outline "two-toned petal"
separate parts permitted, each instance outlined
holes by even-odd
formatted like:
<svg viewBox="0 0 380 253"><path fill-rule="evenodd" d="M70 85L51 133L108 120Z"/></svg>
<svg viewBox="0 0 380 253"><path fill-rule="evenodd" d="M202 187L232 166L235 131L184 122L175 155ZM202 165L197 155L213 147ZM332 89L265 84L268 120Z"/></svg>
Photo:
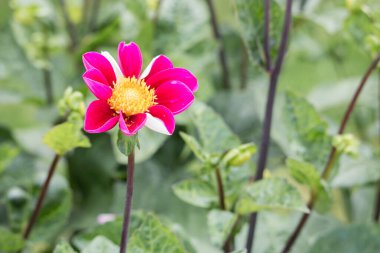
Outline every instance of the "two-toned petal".
<svg viewBox="0 0 380 253"><path fill-rule="evenodd" d="M88 107L85 115L84 126L84 130L89 133L98 133L105 132L111 129L115 126L118 121L119 117L117 114L115 117L113 109L111 110L107 102L103 100L96 100L91 103Z"/></svg>
<svg viewBox="0 0 380 253"><path fill-rule="evenodd" d="M119 63L121 70L125 77L133 77L138 78L140 75L142 67L142 55L140 49L136 43L132 42L128 44L125 44L125 42L120 42L118 49L118 57Z"/></svg>
<svg viewBox="0 0 380 253"><path fill-rule="evenodd" d="M157 103L166 107L175 115L180 113L187 109L194 101L194 96L192 92L184 83L177 81L170 81L172 82L167 82L161 85L155 90L156 100Z"/></svg>
<svg viewBox="0 0 380 253"><path fill-rule="evenodd" d="M145 125L152 130L160 133L168 135L172 135L174 131L175 127L175 122L174 117L172 113L169 109L164 106L160 105L156 105L149 108L149 113L147 113L147 119Z"/></svg>
<svg viewBox="0 0 380 253"><path fill-rule="evenodd" d="M112 94L112 90L107 81L101 72L97 69L88 69L83 75L83 79L86 84L90 90L98 99L107 100Z"/></svg>
<svg viewBox="0 0 380 253"><path fill-rule="evenodd" d="M120 112L119 121L119 126L122 133L128 136L131 136L135 134L144 126L146 121L147 121L147 116L145 113L137 114L132 116L126 117L121 113Z"/></svg>
<svg viewBox="0 0 380 253"><path fill-rule="evenodd" d="M158 55L160 56L157 56L151 61L142 74L141 73L140 79L147 79L153 75L163 70L169 69L174 67L172 62L171 62L169 58L163 55Z"/></svg>
<svg viewBox="0 0 380 253"><path fill-rule="evenodd" d="M198 83L196 77L189 71L185 69L181 68L171 68L169 69L163 70L145 79L146 83L151 87L156 88L162 84L171 81L179 81L183 83L193 92L195 92L198 88Z"/></svg>
<svg viewBox="0 0 380 253"><path fill-rule="evenodd" d="M105 78L107 80L107 84L111 87L115 81L116 83L116 77L115 73L111 64L107 59L106 57L99 53L95 52L88 52L84 54L83 54L82 58L84 66L85 66L86 70L95 69L99 70Z"/></svg>

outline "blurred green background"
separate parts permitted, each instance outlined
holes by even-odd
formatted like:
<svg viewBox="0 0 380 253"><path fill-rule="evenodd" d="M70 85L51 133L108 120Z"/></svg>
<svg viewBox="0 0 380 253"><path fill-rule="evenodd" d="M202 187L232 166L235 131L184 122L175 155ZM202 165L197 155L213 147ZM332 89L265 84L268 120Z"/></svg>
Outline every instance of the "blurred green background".
<svg viewBox="0 0 380 253"><path fill-rule="evenodd" d="M196 94L197 100L205 102L216 110L242 141L259 143L262 118L269 79L262 67L261 52L254 45L261 35L254 34L258 24L249 22L249 9L244 9L244 2L255 5L255 1L214 0L222 40L215 39L210 22L209 10L205 0L17 0L2 0L0 7L0 224L18 232L26 220L54 153L42 142L42 137L52 125L62 119L57 106L68 85L83 93L87 104L93 99L81 77L84 71L80 56L85 52L106 50L115 56L118 43L122 41L134 41L141 47L145 67L156 54L165 54L178 66L191 70L198 79L200 88ZM289 45L279 82L279 94L276 104L268 169L274 174L284 174L284 159L291 153L291 140L287 137L281 117L284 104L283 91L291 90L308 99L329 124L329 132L335 133L344 109L372 58L380 49L380 3L375 0L294 1L293 23ZM49 252L55 241L72 239L75 233L96 223L96 217L102 213L121 213L124 199L125 159L116 151L112 141L115 133L89 136L93 147L89 149L77 149L67 155L59 165L59 173L55 176L46 202L47 208L34 232L32 252ZM197 252L208 253L220 252L211 245L206 226L207 210L188 205L177 198L172 192L171 185L189 176L198 165L179 135L179 131L192 131L193 127L187 113L177 117L177 129L173 137L167 138L144 130L136 170L134 203L133 208L153 211L188 236ZM293 252L308 252L319 237L345 224L371 223L378 174L359 184L354 183L343 189L335 190L332 207L324 214L315 213ZM367 162L376 163L379 156L379 101L380 71L378 68L371 77L355 111L349 128L360 140L360 157ZM258 226L256 252L278 252L299 217L297 213L276 213L262 212ZM220 45L225 49L230 81L229 87L224 87L218 53ZM282 13L273 26L273 38L277 38L281 31ZM237 245L244 245L246 226L237 240ZM254 157L246 170L254 174ZM284 1L278 1L279 12L283 12ZM278 47L277 41L273 39L272 48Z"/></svg>

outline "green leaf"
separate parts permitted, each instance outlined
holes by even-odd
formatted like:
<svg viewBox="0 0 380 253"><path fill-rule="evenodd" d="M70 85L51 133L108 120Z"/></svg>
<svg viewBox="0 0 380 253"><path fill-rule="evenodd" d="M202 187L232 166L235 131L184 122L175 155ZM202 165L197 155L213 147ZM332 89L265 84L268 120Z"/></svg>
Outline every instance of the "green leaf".
<svg viewBox="0 0 380 253"><path fill-rule="evenodd" d="M246 194L241 197L238 202L236 208L238 213L242 214L246 214L257 211L266 210L275 210L279 209L286 210L295 210L303 212L307 212L309 211L302 199L297 189L290 185L286 180L278 178L269 178L271 179L266 179L253 183L246 188Z"/></svg>
<svg viewBox="0 0 380 253"><path fill-rule="evenodd" d="M209 233L211 238L211 242L216 246L220 248L223 247L223 246L231 232L238 218L239 217L235 214L228 211L216 210L212 210L208 213L208 217L207 217Z"/></svg>
<svg viewBox="0 0 380 253"><path fill-rule="evenodd" d="M321 184L320 180L321 180L319 173L313 165L309 163L299 161L289 158L288 158L286 162L287 166L290 171L292 177L298 182L305 185L309 186L311 189L316 190L320 188Z"/></svg>
<svg viewBox="0 0 380 253"><path fill-rule="evenodd" d="M46 144L59 155L63 155L69 151L79 147L87 148L91 146L91 145L88 139L82 132L80 128L72 123L67 122L61 124L54 127L45 135L43 140L45 144Z"/></svg>
<svg viewBox="0 0 380 253"><path fill-rule="evenodd" d="M4 143L0 145L0 155L1 153L0 160L0 175L6 167L19 153L19 149L15 146L9 143Z"/></svg>
<svg viewBox="0 0 380 253"><path fill-rule="evenodd" d="M172 232L160 222L160 220L152 214L147 213L141 223L137 230L133 232L130 238L128 246L128 252L133 253L186 253L184 246Z"/></svg>
<svg viewBox="0 0 380 253"><path fill-rule="evenodd" d="M77 253L67 242L63 242L59 244L55 247L55 248L53 252L54 253Z"/></svg>
<svg viewBox="0 0 380 253"><path fill-rule="evenodd" d="M191 149L196 157L203 162L206 162L208 159L208 155L202 148L199 143L194 137L187 134L183 132L180 132L180 135L189 148Z"/></svg>
<svg viewBox="0 0 380 253"><path fill-rule="evenodd" d="M370 160L366 159L367 160L360 160L354 161L347 163L341 165L337 175L333 179L331 184L335 187L343 187L347 188L360 185L364 185L370 183L377 182L380 178L380 168L379 164L380 164L379 160L374 159Z"/></svg>
<svg viewBox="0 0 380 253"><path fill-rule="evenodd" d="M102 236L98 236L85 248L80 252L83 253L118 253L119 251L119 247L106 238Z"/></svg>
<svg viewBox="0 0 380 253"><path fill-rule="evenodd" d="M186 202L195 206L202 207L206 207L204 208L210 207L213 203L217 202L217 193L213 187L208 183L204 181L197 179L188 179L180 182L174 185L173 184L173 189L176 196L182 200Z"/></svg>
<svg viewBox="0 0 380 253"><path fill-rule="evenodd" d="M21 234L16 234L12 232L8 229L4 227L0 226L0 252L4 252L5 253L10 252L14 252L22 249L24 245L24 242L22 238Z"/></svg>
<svg viewBox="0 0 380 253"><path fill-rule="evenodd" d="M251 158L256 152L256 145L253 143L248 143L239 146L230 150L223 156L222 161L225 165L226 164L230 166L240 166L251 159Z"/></svg>
<svg viewBox="0 0 380 253"><path fill-rule="evenodd" d="M213 109L204 104L200 102L196 102L190 109L191 118L197 129L203 149L210 154L215 154L213 153L221 154L233 147L240 145L240 141L238 137L233 133L223 120L221 116L216 113Z"/></svg>
<svg viewBox="0 0 380 253"><path fill-rule="evenodd" d="M291 155L313 164L320 172L325 165L331 148L331 138L327 133L328 124L321 119L314 107L303 98L298 96L290 92L286 92L286 108L285 113L287 130L289 135L289 140L291 140L290 147L298 147L294 150L288 149L295 154L289 154Z"/></svg>
<svg viewBox="0 0 380 253"><path fill-rule="evenodd" d="M240 22L242 36L248 48L251 59L265 69L265 58L263 49L264 35L264 1L258 0L236 0L237 12ZM277 54L279 42L281 37L283 18L283 12L275 0L271 0L270 27L270 44L271 48L270 55L273 60Z"/></svg>
<svg viewBox="0 0 380 253"><path fill-rule="evenodd" d="M120 152L126 156L127 156L132 153L131 152L135 150L135 147L140 147L138 136L138 134L136 134L132 136L128 136L124 135L121 131L118 131L117 146Z"/></svg>
<svg viewBox="0 0 380 253"><path fill-rule="evenodd" d="M380 226L376 224L361 224L359 225L353 225L341 227L331 231L326 234L322 236L315 242L310 251L310 253L331 253L333 248L333 253L354 253L358 252L363 253L378 253L380 249Z"/></svg>

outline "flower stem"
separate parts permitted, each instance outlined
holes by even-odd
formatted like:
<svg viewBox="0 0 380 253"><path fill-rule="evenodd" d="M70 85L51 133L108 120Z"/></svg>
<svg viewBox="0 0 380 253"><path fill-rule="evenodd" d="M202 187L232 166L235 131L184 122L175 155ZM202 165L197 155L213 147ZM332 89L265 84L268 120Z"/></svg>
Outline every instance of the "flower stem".
<svg viewBox="0 0 380 253"><path fill-rule="evenodd" d="M55 171L55 169L61 156L57 154L56 154L51 164L49 169L47 178L46 178L38 198L37 203L34 209L31 217L23 234L23 239L28 239L34 225L38 218L43 202L49 186L52 177Z"/></svg>
<svg viewBox="0 0 380 253"><path fill-rule="evenodd" d="M229 69L228 71L225 49L225 45L219 29L215 10L213 2L213 0L206 0L207 5L209 10L211 21L210 19L213 32L215 38L219 43L219 60L222 72L222 78L223 88L227 90L231 88L230 84Z"/></svg>
<svg viewBox="0 0 380 253"><path fill-rule="evenodd" d="M279 50L278 56L276 60L275 66L273 70L270 74L270 82L264 121L262 131L262 137L260 147L260 151L257 165L257 169L255 177L250 179L251 182L256 181L262 179L264 170L266 164L268 153L269 148L270 134L272 122L272 117L277 85L278 79L286 51L291 24L292 18L292 0L287 0L286 5L285 15L282 34ZM250 218L250 222L249 229L246 246L247 248L247 252L251 253L256 225L257 215L256 213L252 213ZM267 8L271 5L266 4L265 7ZM269 10L265 11L269 13Z"/></svg>
<svg viewBox="0 0 380 253"><path fill-rule="evenodd" d="M342 134L343 133L352 114L354 108L356 104L358 98L369 77L376 67L380 60L380 52L372 62L362 79L357 88L348 106L341 122L338 134ZM303 215L296 228L288 239L285 246L281 252L286 253L290 251L295 242L306 223L313 209L314 204L317 198L317 195L310 200L308 204L310 211L311 212L303 214ZM332 171L334 162L335 162L337 153L335 147L332 147L329 156L328 160L324 169L322 173L322 178L327 179Z"/></svg>
<svg viewBox="0 0 380 253"><path fill-rule="evenodd" d="M128 239L128 231L129 225L132 206L132 202L133 190L134 186L133 185L134 170L135 156L133 149L132 151L128 156L127 178L127 182L126 197L124 211L124 218L122 231L121 238L120 249L120 253L125 253L127 249Z"/></svg>

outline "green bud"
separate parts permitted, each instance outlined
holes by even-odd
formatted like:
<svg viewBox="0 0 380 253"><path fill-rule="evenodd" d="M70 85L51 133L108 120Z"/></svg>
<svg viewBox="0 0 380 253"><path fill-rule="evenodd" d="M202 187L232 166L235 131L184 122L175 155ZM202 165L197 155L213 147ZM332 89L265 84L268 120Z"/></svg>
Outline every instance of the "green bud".
<svg viewBox="0 0 380 253"><path fill-rule="evenodd" d="M358 155L359 140L352 134L341 134L343 135L338 135L334 136L333 141L333 145L339 153L348 154L346 155L354 156Z"/></svg>
<svg viewBox="0 0 380 253"><path fill-rule="evenodd" d="M239 146L230 150L226 153L222 159L222 162L227 165L232 166L240 166L249 160L256 151L256 145L252 143L248 143Z"/></svg>

